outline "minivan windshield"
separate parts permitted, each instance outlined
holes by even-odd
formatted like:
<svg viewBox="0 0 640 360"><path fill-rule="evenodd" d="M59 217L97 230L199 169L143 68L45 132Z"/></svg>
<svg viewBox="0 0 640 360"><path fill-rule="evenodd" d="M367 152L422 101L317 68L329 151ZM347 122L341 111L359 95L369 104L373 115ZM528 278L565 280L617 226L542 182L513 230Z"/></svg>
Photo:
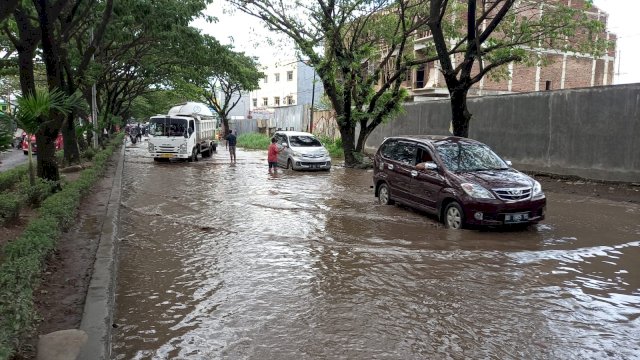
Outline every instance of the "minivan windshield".
<svg viewBox="0 0 640 360"><path fill-rule="evenodd" d="M295 147L318 147L322 146L321 144L315 137L303 135L291 135L293 136L289 136L290 146Z"/></svg>
<svg viewBox="0 0 640 360"><path fill-rule="evenodd" d="M457 172L462 172L486 170L504 170L509 168L507 164L487 146L479 144L449 143L440 145L436 148L441 159L449 170Z"/></svg>
<svg viewBox="0 0 640 360"><path fill-rule="evenodd" d="M184 136L186 130L188 125L186 119L163 117L159 118L151 118L149 125L149 134L153 136Z"/></svg>

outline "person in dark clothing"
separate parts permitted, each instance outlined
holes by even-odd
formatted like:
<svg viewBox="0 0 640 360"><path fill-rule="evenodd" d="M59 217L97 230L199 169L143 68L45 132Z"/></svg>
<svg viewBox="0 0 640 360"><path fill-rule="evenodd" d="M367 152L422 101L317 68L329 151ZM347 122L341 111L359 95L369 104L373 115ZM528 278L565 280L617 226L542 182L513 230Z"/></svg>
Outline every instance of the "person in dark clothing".
<svg viewBox="0 0 640 360"><path fill-rule="evenodd" d="M237 140L236 135L234 135L232 130L230 130L229 133L226 138L230 155L230 158L232 162L236 162L236 144Z"/></svg>

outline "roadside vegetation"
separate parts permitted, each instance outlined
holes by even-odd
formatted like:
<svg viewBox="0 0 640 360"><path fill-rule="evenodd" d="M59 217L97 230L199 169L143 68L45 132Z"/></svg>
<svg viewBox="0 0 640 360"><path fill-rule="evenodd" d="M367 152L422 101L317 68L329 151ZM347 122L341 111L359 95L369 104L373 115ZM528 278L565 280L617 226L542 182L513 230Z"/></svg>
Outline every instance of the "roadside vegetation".
<svg viewBox="0 0 640 360"><path fill-rule="evenodd" d="M0 196L0 211L7 216L2 218L5 227L18 217L22 205L36 209L36 216L32 218L18 238L4 245L0 250L0 360L9 359L13 356L25 337L33 330L38 317L34 302L34 292L38 287L42 274L46 268L45 261L56 249L56 243L62 231L68 229L74 222L79 204L84 196L88 194L94 184L103 174L107 166L107 161L118 145L122 143L123 134L118 134L105 149L90 155L93 159L92 166L82 171L76 181L57 183L53 183L39 178L35 185L31 185L27 177L27 170L25 166L1 173L0 180L2 186Z"/></svg>
<svg viewBox="0 0 640 360"><path fill-rule="evenodd" d="M257 133L246 133L238 136L237 142L237 146L249 149L259 149L266 150L271 142L271 137L265 134ZM321 142L329 152L332 158L344 158L344 154L342 144L342 140L339 138L335 140L328 137L318 137Z"/></svg>

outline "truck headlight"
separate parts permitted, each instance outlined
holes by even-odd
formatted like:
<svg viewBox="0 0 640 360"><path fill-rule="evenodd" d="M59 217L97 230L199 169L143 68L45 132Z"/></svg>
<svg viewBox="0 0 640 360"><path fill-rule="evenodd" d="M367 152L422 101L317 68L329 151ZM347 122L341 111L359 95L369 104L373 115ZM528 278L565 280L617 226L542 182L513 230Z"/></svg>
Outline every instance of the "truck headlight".
<svg viewBox="0 0 640 360"><path fill-rule="evenodd" d="M179 152L182 153L187 153L187 145L188 144L184 143L179 146Z"/></svg>
<svg viewBox="0 0 640 360"><path fill-rule="evenodd" d="M148 147L149 152L154 152L155 149L154 144L150 143L149 142Z"/></svg>
<svg viewBox="0 0 640 360"><path fill-rule="evenodd" d="M462 183L461 186L465 193L470 196L474 198L481 199L495 199L494 195L486 189L478 184L470 183Z"/></svg>

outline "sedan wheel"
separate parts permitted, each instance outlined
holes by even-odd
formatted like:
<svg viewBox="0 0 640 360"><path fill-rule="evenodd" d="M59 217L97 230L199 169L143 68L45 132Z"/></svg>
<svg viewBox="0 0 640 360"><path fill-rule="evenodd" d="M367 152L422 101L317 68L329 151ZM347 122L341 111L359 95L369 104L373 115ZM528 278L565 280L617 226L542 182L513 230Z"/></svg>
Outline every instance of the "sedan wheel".
<svg viewBox="0 0 640 360"><path fill-rule="evenodd" d="M378 192L378 197L380 204L385 205L391 205L395 202L392 201L390 197L390 192L388 186L388 185L384 183L380 185Z"/></svg>
<svg viewBox="0 0 640 360"><path fill-rule="evenodd" d="M445 214L445 227L452 229L462 229L464 222L464 217L462 209L460 205L456 202L452 202L446 207Z"/></svg>

